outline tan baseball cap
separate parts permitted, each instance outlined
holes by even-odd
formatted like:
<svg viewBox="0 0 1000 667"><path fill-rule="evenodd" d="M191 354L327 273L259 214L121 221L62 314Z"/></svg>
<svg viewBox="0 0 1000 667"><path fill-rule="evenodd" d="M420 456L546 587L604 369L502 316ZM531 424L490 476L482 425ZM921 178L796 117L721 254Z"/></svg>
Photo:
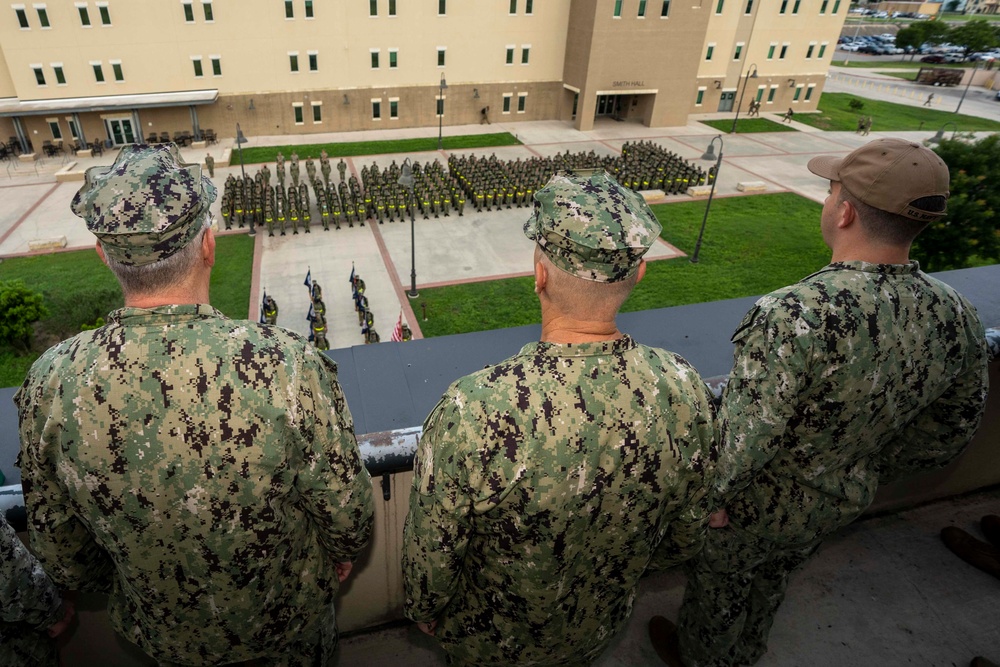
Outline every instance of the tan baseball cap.
<svg viewBox="0 0 1000 667"><path fill-rule="evenodd" d="M840 182L841 186L864 203L881 210L902 215L918 222L928 222L944 217L945 211L935 212L923 210L913 205L914 200L931 196L949 197L950 174L947 165L935 152L915 142L893 138L882 138L871 142L853 151L845 157L817 156L808 162L808 169L813 173L828 180Z"/></svg>

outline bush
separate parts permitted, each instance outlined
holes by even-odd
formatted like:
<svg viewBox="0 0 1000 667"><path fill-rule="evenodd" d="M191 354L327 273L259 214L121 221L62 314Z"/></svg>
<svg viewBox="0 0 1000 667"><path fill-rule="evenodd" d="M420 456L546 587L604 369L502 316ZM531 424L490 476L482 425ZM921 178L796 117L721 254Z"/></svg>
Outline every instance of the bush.
<svg viewBox="0 0 1000 667"><path fill-rule="evenodd" d="M0 344L11 344L25 350L29 347L32 330L32 324L47 315L43 296L28 289L22 280L0 282Z"/></svg>
<svg viewBox="0 0 1000 667"><path fill-rule="evenodd" d="M861 111L864 107L864 102L856 98L852 98L848 104L849 109L853 111Z"/></svg>

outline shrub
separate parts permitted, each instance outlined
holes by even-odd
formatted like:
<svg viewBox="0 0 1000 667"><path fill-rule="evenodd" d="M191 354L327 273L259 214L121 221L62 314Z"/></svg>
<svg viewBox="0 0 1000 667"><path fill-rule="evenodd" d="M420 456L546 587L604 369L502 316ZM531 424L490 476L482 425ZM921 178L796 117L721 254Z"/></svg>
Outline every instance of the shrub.
<svg viewBox="0 0 1000 667"><path fill-rule="evenodd" d="M24 350L28 349L32 332L32 324L47 315L43 296L28 289L22 280L0 282L0 343L14 345Z"/></svg>

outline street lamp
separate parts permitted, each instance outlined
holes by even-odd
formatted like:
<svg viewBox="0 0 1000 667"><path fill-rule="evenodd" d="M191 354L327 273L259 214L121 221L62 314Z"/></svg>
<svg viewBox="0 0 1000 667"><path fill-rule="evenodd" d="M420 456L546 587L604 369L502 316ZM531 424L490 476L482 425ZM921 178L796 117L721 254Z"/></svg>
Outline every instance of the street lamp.
<svg viewBox="0 0 1000 667"><path fill-rule="evenodd" d="M444 109L444 92L448 87L444 74L442 73L440 81L440 89L437 103L438 107L437 109L439 120L439 133L438 150L442 150L442 125Z"/></svg>
<svg viewBox="0 0 1000 667"><path fill-rule="evenodd" d="M756 64L751 64L744 79L744 82L738 103L736 109L736 113L730 133L735 133L740 111L748 83L749 78L758 78L757 68Z"/></svg>
<svg viewBox="0 0 1000 667"><path fill-rule="evenodd" d="M243 204L246 210L250 208L247 197L246 186L246 176L244 162L242 152L242 144L248 141L241 131L239 123L236 123L237 135L236 140L240 161L242 177L241 182L241 192ZM251 211L248 236L255 236L254 214Z"/></svg>
<svg viewBox="0 0 1000 667"><path fill-rule="evenodd" d="M950 125L954 128L951 139L954 140L958 130L956 123L950 121L943 124L934 136L927 140L928 143L938 144L944 140L944 136L945 128Z"/></svg>
<svg viewBox="0 0 1000 667"><path fill-rule="evenodd" d="M399 177L397 183L408 191L410 196L409 202L409 206L411 226L411 287L407 294L411 299L419 296L416 287L415 254L415 226L414 213L413 209L415 204L413 193L414 185L415 181L410 163L410 159L406 158L401 167L401 172Z"/></svg>
<svg viewBox="0 0 1000 667"><path fill-rule="evenodd" d="M706 160L716 160L716 167L715 176L712 180L712 184L703 219L693 255L690 260L691 263L698 263L699 259L699 254L708 217L717 181L719 177L719 173L723 156L723 142L722 135L716 135L711 141L705 153L701 159ZM714 150L714 144L717 139L720 145L719 153L717 159Z"/></svg>

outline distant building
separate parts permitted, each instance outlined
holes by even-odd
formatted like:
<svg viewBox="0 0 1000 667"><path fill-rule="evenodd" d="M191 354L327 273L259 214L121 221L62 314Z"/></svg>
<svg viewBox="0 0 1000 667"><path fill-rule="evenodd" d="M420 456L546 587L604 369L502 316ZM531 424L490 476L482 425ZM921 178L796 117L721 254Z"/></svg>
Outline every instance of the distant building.
<svg viewBox="0 0 1000 667"><path fill-rule="evenodd" d="M488 105L492 121L561 120L587 131L598 117L610 116L655 127L685 125L690 114L731 110L747 82L746 99L760 98L763 110L815 110L849 4L848 0L462 0L315 2L308 0L192 0L149 2L89 1L17 3L0 12L0 140L13 136L38 148L43 141L101 141L115 145L212 129L221 137L234 137L237 121L246 135L273 135L434 126L477 124ZM744 76L756 64L756 78Z"/></svg>

